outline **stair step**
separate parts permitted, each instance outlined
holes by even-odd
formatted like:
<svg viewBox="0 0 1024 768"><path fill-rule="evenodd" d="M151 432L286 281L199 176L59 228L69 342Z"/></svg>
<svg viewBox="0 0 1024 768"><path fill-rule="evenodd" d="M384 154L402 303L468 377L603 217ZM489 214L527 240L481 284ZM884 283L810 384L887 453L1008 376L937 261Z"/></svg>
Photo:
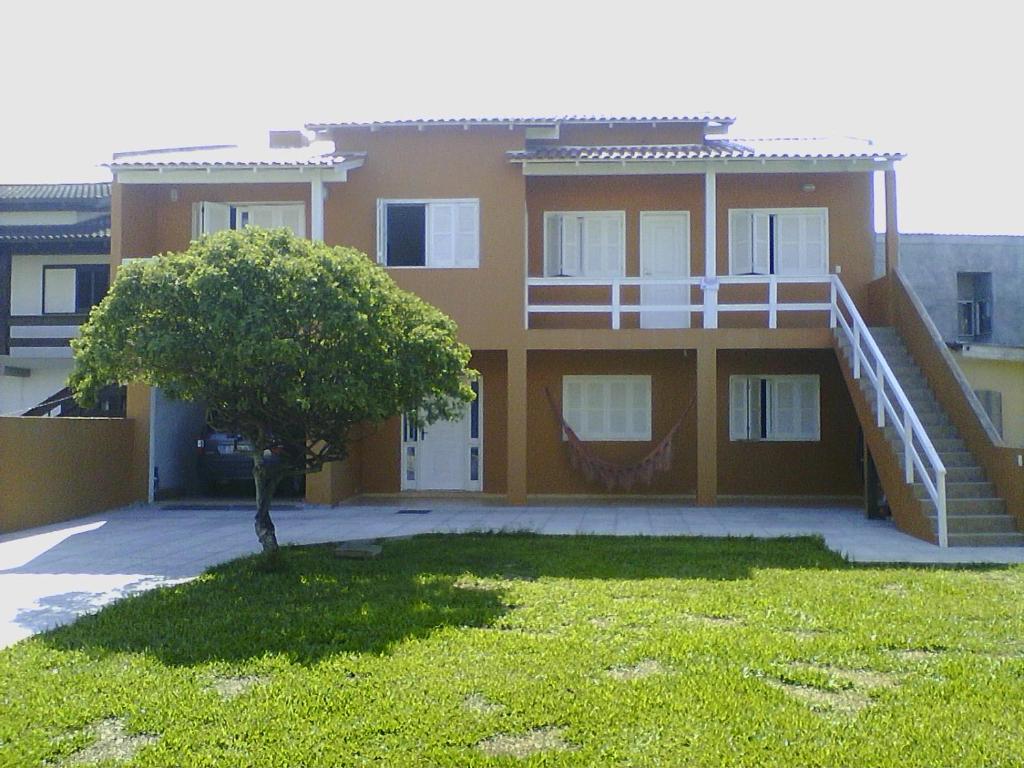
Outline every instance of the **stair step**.
<svg viewBox="0 0 1024 768"><path fill-rule="evenodd" d="M1017 532L1013 533L981 532L983 533L970 533L948 534L948 544L953 547L968 546L1024 546L1024 533Z"/></svg>
<svg viewBox="0 0 1024 768"><path fill-rule="evenodd" d="M957 516L947 516L947 534L1002 533L1018 533L1014 519L1007 515L961 515ZM929 515L933 525L937 525L937 517Z"/></svg>
<svg viewBox="0 0 1024 768"><path fill-rule="evenodd" d="M991 483L983 481L971 482L962 482L950 481L947 474L946 492L947 500L956 499L981 499L996 498L996 493L994 487ZM915 482L914 487L916 497L922 499L927 498L927 492L923 484Z"/></svg>
<svg viewBox="0 0 1024 768"><path fill-rule="evenodd" d="M943 464L948 469L952 467L969 467L973 468L977 467L976 461L972 453L965 451L939 451L939 457Z"/></svg>
<svg viewBox="0 0 1024 768"><path fill-rule="evenodd" d="M947 519L957 516L993 515L1007 516L1005 501L999 498L973 498L969 499L946 499ZM935 504L929 500L923 500L922 505L924 513L931 516L936 515Z"/></svg>
<svg viewBox="0 0 1024 768"><path fill-rule="evenodd" d="M967 483L980 482L984 482L985 478L984 470L979 466L950 466L946 465L947 477L947 483L959 483L963 482Z"/></svg>

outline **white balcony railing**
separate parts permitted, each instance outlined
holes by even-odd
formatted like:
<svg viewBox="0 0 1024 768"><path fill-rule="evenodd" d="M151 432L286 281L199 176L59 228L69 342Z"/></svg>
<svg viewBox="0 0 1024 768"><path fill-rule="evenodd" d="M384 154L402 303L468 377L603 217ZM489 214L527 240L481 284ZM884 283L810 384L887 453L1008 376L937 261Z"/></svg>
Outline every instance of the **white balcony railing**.
<svg viewBox="0 0 1024 768"><path fill-rule="evenodd" d="M838 275L806 276L773 276L745 275L662 279L635 277L587 278L544 277L527 279L526 326L533 314L593 314L610 316L611 329L620 330L622 315L671 313L687 315L689 328L694 315L701 316L703 329L716 329L721 312L766 313L767 328L777 329L780 312L827 312L829 328L838 330L850 345L854 380L866 375L875 388L877 426L883 429L890 420L903 443L906 484L913 484L918 478L936 509L939 546L949 546L946 503L946 469L910 402ZM649 288L666 287L683 288L688 300L697 288L703 296L699 304L689 300L671 304L623 303L621 290L625 287ZM607 303L563 303L533 302L530 298L531 288L606 288ZM741 303L720 303L718 293L722 286L762 286L768 289L765 301L745 301ZM790 285L828 286L828 299L821 301L779 299L779 287Z"/></svg>
<svg viewBox="0 0 1024 768"><path fill-rule="evenodd" d="M608 302L597 304L531 302L528 293L527 316L534 314L599 314L610 315L611 329L620 330L622 316L628 314L687 313L691 322L694 314L701 315L704 328L718 328L718 314L732 312L767 312L767 328L777 328L779 312L829 312L832 308L832 301L807 302L779 301L779 285L831 285L832 276L774 276L744 275L736 276L666 278L626 277L591 278L558 277L528 278L527 291L533 288L603 288L608 290ZM625 304L622 299L623 287L650 288L684 288L688 297L696 287L702 291L703 299L700 303L683 302L668 304L645 303ZM767 286L767 300L763 302L721 303L717 300L720 286L747 286Z"/></svg>

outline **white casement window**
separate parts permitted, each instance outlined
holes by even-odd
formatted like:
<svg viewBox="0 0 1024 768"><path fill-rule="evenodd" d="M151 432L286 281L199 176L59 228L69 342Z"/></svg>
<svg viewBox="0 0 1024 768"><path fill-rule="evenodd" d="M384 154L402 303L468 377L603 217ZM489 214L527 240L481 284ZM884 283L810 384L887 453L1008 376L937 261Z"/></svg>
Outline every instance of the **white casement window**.
<svg viewBox="0 0 1024 768"><path fill-rule="evenodd" d="M389 267L468 268L479 268L480 252L480 205L477 199L433 200L378 200L377 224L378 262Z"/></svg>
<svg viewBox="0 0 1024 768"><path fill-rule="evenodd" d="M731 275L823 275L828 273L828 208L794 208L790 209L729 209L729 267Z"/></svg>
<svg viewBox="0 0 1024 768"><path fill-rule="evenodd" d="M563 376L563 418L581 440L592 441L649 441L651 437L651 377L643 375L596 375L580 376Z"/></svg>
<svg viewBox="0 0 1024 768"><path fill-rule="evenodd" d="M229 229L241 229L247 226L256 226L271 229L283 227L288 228L298 237L305 237L305 204L285 203L261 203L257 204L202 202L193 205L193 238Z"/></svg>
<svg viewBox="0 0 1024 768"><path fill-rule="evenodd" d="M774 376L730 376L730 439L734 441L820 441L820 378L816 375L778 375Z"/></svg>
<svg viewBox="0 0 1024 768"><path fill-rule="evenodd" d="M601 211L597 212L544 212L544 272L546 276L585 277L611 277L625 275L625 211Z"/></svg>

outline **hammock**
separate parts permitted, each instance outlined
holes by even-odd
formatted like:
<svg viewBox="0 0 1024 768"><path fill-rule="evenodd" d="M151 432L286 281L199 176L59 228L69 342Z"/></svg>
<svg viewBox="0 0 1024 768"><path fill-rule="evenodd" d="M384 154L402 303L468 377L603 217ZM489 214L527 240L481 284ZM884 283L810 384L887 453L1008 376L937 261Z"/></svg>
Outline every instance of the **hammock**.
<svg viewBox="0 0 1024 768"><path fill-rule="evenodd" d="M648 486L652 483L655 472L667 472L671 468L673 445L673 439L695 401L695 396L687 406L680 417L661 441L644 457L637 463L629 465L616 464L596 456L566 422L548 388L544 390L554 415L568 439L569 456L572 467L581 472L589 482L601 481L609 492L618 487L629 492L639 481Z"/></svg>

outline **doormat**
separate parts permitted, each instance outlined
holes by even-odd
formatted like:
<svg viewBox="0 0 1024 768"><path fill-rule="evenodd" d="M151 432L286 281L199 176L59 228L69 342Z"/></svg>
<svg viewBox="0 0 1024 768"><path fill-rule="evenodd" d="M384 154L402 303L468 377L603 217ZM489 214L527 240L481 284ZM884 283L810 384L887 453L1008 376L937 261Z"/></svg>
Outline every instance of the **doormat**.
<svg viewBox="0 0 1024 768"><path fill-rule="evenodd" d="M396 514L428 514L432 511L428 509L399 509Z"/></svg>

